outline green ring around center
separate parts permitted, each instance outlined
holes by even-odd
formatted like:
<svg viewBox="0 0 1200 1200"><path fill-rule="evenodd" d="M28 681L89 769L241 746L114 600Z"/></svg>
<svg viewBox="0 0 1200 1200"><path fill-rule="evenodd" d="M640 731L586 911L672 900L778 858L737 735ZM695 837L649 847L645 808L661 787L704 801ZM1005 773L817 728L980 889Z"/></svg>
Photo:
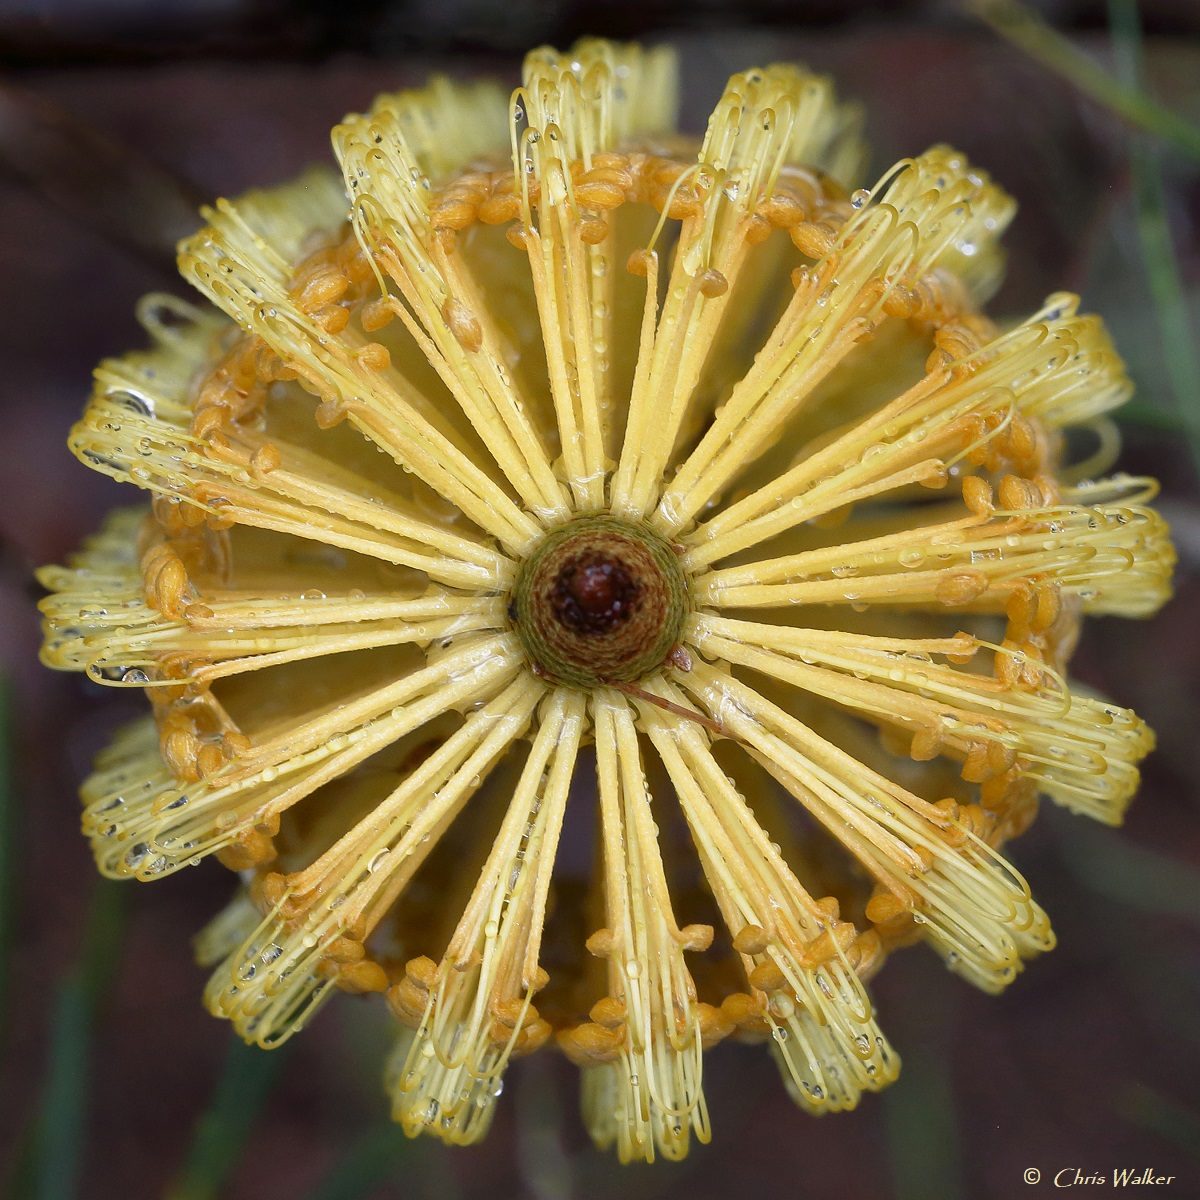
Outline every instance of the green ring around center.
<svg viewBox="0 0 1200 1200"><path fill-rule="evenodd" d="M678 643L691 604L688 583L677 553L667 541L646 526L602 513L582 516L550 531L522 564L513 590L509 616L531 662L557 681L582 688L639 681L659 667ZM632 619L615 625L611 632L588 634L573 632L557 621L548 598L554 589L557 564L597 548L627 571L639 586L638 610Z"/></svg>

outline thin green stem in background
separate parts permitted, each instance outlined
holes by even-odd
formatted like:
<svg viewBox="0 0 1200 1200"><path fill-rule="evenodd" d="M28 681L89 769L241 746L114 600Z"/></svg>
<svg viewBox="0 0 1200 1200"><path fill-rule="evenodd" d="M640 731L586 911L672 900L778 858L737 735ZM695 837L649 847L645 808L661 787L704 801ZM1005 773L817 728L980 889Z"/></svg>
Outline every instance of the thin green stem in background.
<svg viewBox="0 0 1200 1200"><path fill-rule="evenodd" d="M1200 129L1160 104L1126 79L1116 80L1084 53L1046 23L1038 13L1016 0L968 0L967 7L999 33L1030 56L1070 82L1080 91L1130 123L1166 141L1190 157L1200 160Z"/></svg>
<svg viewBox="0 0 1200 1200"><path fill-rule="evenodd" d="M1148 95L1143 83L1141 33L1136 0L1109 0L1117 78L1111 76L1019 0L968 0L967 7L1004 37L1110 111L1193 158L1200 159L1200 128L1171 112ZM1188 440L1196 467L1200 471L1200 370L1191 318L1167 218L1166 193L1157 146L1135 133L1131 138L1131 171L1139 241L1163 346L1163 358L1174 399L1174 416ZM1148 420L1146 407L1141 408L1142 423L1163 426L1171 417L1164 413L1164 420Z"/></svg>
<svg viewBox="0 0 1200 1200"><path fill-rule="evenodd" d="M1115 832L1054 815L1049 818L1059 834L1062 856L1069 869L1089 889L1139 912L1182 919L1200 927L1200 872L1189 864L1137 845Z"/></svg>
<svg viewBox="0 0 1200 1200"><path fill-rule="evenodd" d="M882 1099L894 1200L959 1200L964 1194L957 1102L950 1067L954 1031L957 1021L958 992L946 982L930 954L911 955L896 963L891 1006L884 1016L898 1043L905 1047L901 1077L884 1092Z"/></svg>
<svg viewBox="0 0 1200 1200"><path fill-rule="evenodd" d="M14 744L12 688L7 676L0 674L0 1031L4 1027L10 984L10 965L15 919L16 896L15 879L17 858L15 854L16 812L14 789L12 748Z"/></svg>
<svg viewBox="0 0 1200 1200"><path fill-rule="evenodd" d="M407 1158L417 1151L398 1124L389 1124L369 1131L353 1142L328 1175L307 1195L306 1200L357 1200L372 1193L378 1186L405 1168Z"/></svg>
<svg viewBox="0 0 1200 1200"><path fill-rule="evenodd" d="M1118 1103L1118 1111L1135 1125L1154 1133L1193 1156L1200 1156L1200 1115L1175 1103L1152 1089L1138 1085L1130 1088Z"/></svg>
<svg viewBox="0 0 1200 1200"><path fill-rule="evenodd" d="M1135 399L1121 406L1117 415L1121 425L1138 425L1168 433L1186 434L1186 428L1181 418L1171 411Z"/></svg>
<svg viewBox="0 0 1200 1200"><path fill-rule="evenodd" d="M167 1200L211 1200L220 1195L224 1183L240 1161L262 1107L282 1066L286 1048L269 1051L247 1045L233 1035L222 1071L209 1106L198 1122L191 1146L179 1176L167 1193Z"/></svg>
<svg viewBox="0 0 1200 1200"><path fill-rule="evenodd" d="M93 893L83 943L75 967L59 989L51 1018L48 1060L43 1076L40 1102L27 1153L25 1192L36 1200L71 1200L78 1195L90 1095L92 1028L97 1007L112 983L123 929L127 888L110 880L100 880Z"/></svg>
<svg viewBox="0 0 1200 1200"><path fill-rule="evenodd" d="M304 1200L360 1200L366 1196L435 1197L439 1200L457 1200L462 1195L451 1168L457 1149L432 1142L429 1138L412 1139L406 1136L400 1124L388 1123L371 1129L352 1141L333 1167L306 1196Z"/></svg>
<svg viewBox="0 0 1200 1200"><path fill-rule="evenodd" d="M517 1122L516 1157L524 1189L537 1200L569 1200L576 1192L571 1164L564 1145L564 1112L554 1085L554 1066L547 1056L533 1058L522 1064L522 1070L515 1074L515 1095Z"/></svg>
<svg viewBox="0 0 1200 1200"><path fill-rule="evenodd" d="M1197 358L1193 325L1168 222L1165 186L1158 150L1143 137L1132 137L1131 164L1138 235L1162 339L1164 361L1178 413L1188 437L1195 461L1200 470L1200 362ZM1128 87L1143 87L1142 41L1136 0L1110 0L1109 9L1118 73Z"/></svg>

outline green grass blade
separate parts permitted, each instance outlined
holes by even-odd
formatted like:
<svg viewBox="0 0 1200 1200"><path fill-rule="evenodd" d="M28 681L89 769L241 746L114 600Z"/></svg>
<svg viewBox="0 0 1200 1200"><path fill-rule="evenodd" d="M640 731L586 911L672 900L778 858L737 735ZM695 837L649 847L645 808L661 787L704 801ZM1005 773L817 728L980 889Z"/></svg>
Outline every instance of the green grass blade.
<svg viewBox="0 0 1200 1200"><path fill-rule="evenodd" d="M168 1200L212 1200L220 1194L223 1184L240 1160L260 1111L274 1083L284 1060L285 1049L270 1051L247 1045L233 1035L221 1074L209 1106L198 1122L191 1147L179 1176L167 1193Z"/></svg>
<svg viewBox="0 0 1200 1200"><path fill-rule="evenodd" d="M390 1124L369 1131L354 1142L328 1175L307 1195L306 1200L356 1200L367 1195L404 1167L407 1158L417 1153L417 1149L405 1135L400 1125Z"/></svg>
<svg viewBox="0 0 1200 1200"><path fill-rule="evenodd" d="M1138 1126L1154 1133L1191 1155L1200 1157L1200 1115L1143 1086L1131 1087L1121 1099L1118 1108L1122 1115Z"/></svg>
<svg viewBox="0 0 1200 1200"><path fill-rule="evenodd" d="M882 1096L887 1143L895 1200L958 1200L964 1193L960 1134L950 1061L950 1043L957 1020L958 994L931 954L915 954L895 963L892 1002L886 1012L886 1022L904 1052L900 1078Z"/></svg>
<svg viewBox="0 0 1200 1200"><path fill-rule="evenodd" d="M1131 167L1139 242L1161 335L1164 362L1178 414L1186 432L1197 466L1200 470L1200 366L1187 296L1184 288L1168 222L1166 192L1158 150L1140 137L1132 138ZM1119 77L1130 87L1141 87L1143 74L1141 35L1136 0L1110 0L1109 9Z"/></svg>
<svg viewBox="0 0 1200 1200"><path fill-rule="evenodd" d="M909 1048L904 1055L903 1066L905 1088L900 1092L898 1084L889 1089L884 1098L885 1123L889 1156L896 1200L955 1200L962 1195L959 1157L957 1153L957 1131L954 1125L954 1099L946 1061L922 1048ZM942 1153L939 1143L940 1136L948 1131L952 1136L952 1150Z"/></svg>
<svg viewBox="0 0 1200 1200"><path fill-rule="evenodd" d="M1089 890L1140 912L1183 919L1200 927L1200 872L1185 862L1170 858L1130 842L1119 834L1055 814L1051 819L1060 836L1061 853L1068 868Z"/></svg>
<svg viewBox="0 0 1200 1200"><path fill-rule="evenodd" d="M15 853L16 813L14 789L12 748L14 744L12 686L6 675L0 674L0 1030L4 1026L10 983L10 964L15 918L16 899L15 880L17 858Z"/></svg>
<svg viewBox="0 0 1200 1200"><path fill-rule="evenodd" d="M1128 81L1115 79L1046 23L1037 12L1016 0L971 0L967 7L999 33L1030 56L1073 84L1078 90L1130 123L1173 145L1189 157L1200 159L1200 129L1160 104Z"/></svg>
<svg viewBox="0 0 1200 1200"><path fill-rule="evenodd" d="M35 1200L67 1200L77 1195L85 1131L88 1072L83 1065L88 1058L89 1016L86 995L79 979L72 977L60 990L53 1015L50 1054L44 1077L41 1115L35 1135L33 1154L34 1189Z"/></svg>
<svg viewBox="0 0 1200 1200"><path fill-rule="evenodd" d="M1187 435L1187 429L1182 419L1172 411L1134 399L1121 406L1113 415L1120 425L1141 426L1163 432Z"/></svg>
<svg viewBox="0 0 1200 1200"><path fill-rule="evenodd" d="M526 1189L540 1200L567 1200L577 1192L570 1161L565 1149L563 1108L555 1088L553 1069L548 1057L535 1058L522 1062L522 1069L515 1074L516 1130L516 1158Z"/></svg>
<svg viewBox="0 0 1200 1200"><path fill-rule="evenodd" d="M85 1140L90 1087L90 1042L95 1010L111 982L122 932L126 889L110 880L99 881L93 894L85 938L76 966L58 992L51 1022L49 1052L37 1118L33 1129L25 1178L28 1182L27 1193L37 1200L72 1200L77 1194Z"/></svg>

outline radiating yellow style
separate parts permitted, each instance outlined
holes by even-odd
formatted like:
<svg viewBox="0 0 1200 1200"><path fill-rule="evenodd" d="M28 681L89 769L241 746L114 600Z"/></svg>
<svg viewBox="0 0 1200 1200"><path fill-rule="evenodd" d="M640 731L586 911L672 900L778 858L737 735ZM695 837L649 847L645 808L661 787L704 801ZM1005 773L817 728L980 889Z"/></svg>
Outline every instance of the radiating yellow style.
<svg viewBox="0 0 1200 1200"><path fill-rule="evenodd" d="M340 174L315 169L290 185L218 203L180 252L181 271L212 305L148 296L140 312L154 348L105 363L70 447L90 466L149 491L151 506L117 512L68 567L44 569L47 664L148 693L153 714L120 733L84 787L84 827L105 875L154 879L213 854L241 876L234 902L197 939L209 1008L263 1047L289 1038L335 990L384 993L403 1030L388 1074L395 1114L406 1130L469 1143L488 1130L509 1059L555 1044L582 1068L585 1117L594 1138L626 1159L679 1158L710 1134L702 1086L704 1054L725 1036L768 1041L791 1095L810 1112L846 1109L896 1077L900 1061L875 1022L865 984L890 949L924 939L963 977L994 993L1054 940L1047 918L1000 848L1034 819L1039 795L1112 825L1119 822L1153 737L1135 715L1067 682L1064 671L1084 612L1147 617L1168 597L1173 555L1148 479L1096 477L1107 467L1105 415L1132 390L1102 325L1062 294L1014 328L997 329L979 307L1000 279L999 240L1015 205L984 173L944 146L898 164L873 187L854 191L863 157L855 109L837 104L828 80L785 65L733 77L699 146L676 133L672 54L592 41L529 55L518 91L439 82L387 97L333 130ZM1103 450L1072 467L1063 431L1072 426Z"/></svg>

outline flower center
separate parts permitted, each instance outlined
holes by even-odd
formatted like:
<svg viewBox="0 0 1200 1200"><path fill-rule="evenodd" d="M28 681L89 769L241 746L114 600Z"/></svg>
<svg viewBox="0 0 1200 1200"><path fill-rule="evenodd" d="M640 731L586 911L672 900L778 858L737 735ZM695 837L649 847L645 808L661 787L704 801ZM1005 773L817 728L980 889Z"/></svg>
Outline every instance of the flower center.
<svg viewBox="0 0 1200 1200"><path fill-rule="evenodd" d="M636 682L661 665L678 642L689 605L686 577L671 546L650 529L605 514L581 517L552 531L525 561L518 575L509 614L533 664L561 682L581 686Z"/></svg>

